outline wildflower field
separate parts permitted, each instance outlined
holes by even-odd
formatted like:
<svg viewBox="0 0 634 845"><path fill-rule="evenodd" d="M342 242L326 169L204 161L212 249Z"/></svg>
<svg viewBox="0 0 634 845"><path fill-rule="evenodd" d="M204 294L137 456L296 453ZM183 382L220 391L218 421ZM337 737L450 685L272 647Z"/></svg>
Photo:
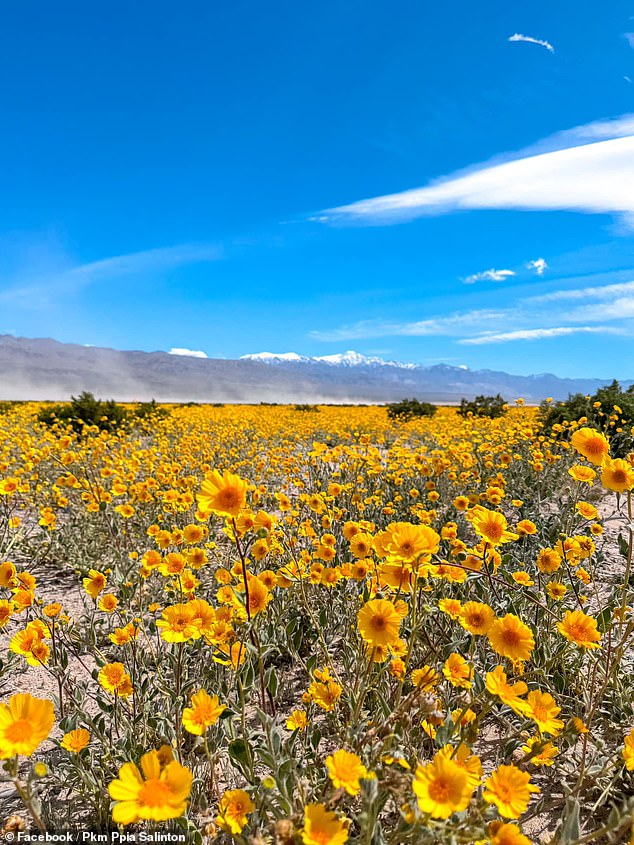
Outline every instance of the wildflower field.
<svg viewBox="0 0 634 845"><path fill-rule="evenodd" d="M393 423L381 407L322 407L317 413L285 406L182 406L113 431L37 423L38 404L16 404L0 417L0 830L184 830L190 841L290 845L343 845L591 843L630 842L634 812L634 694L632 584L634 445L617 457L610 441L621 427L618 409L605 409L605 434L581 420L543 432L536 410L519 401L498 419L464 417L445 407L432 418Z"/></svg>

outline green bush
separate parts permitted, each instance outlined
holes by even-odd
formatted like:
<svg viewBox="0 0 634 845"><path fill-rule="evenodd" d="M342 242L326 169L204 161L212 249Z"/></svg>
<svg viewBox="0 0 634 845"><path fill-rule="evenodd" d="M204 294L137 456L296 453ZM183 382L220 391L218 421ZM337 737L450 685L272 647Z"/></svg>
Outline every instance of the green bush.
<svg viewBox="0 0 634 845"><path fill-rule="evenodd" d="M401 422L406 422L414 418L421 417L431 417L437 412L437 406L427 402L421 402L414 398L412 399L404 399L396 403L392 403L387 406L387 415L389 419Z"/></svg>
<svg viewBox="0 0 634 845"><path fill-rule="evenodd" d="M59 404L44 408L38 413L38 421L46 425L51 426L57 422L64 424L70 424L76 432L81 433L85 425L96 426L101 430L112 431L125 426L130 421L130 414L113 400L104 401L96 399L92 393L85 391L77 397L71 396L70 403Z"/></svg>
<svg viewBox="0 0 634 845"><path fill-rule="evenodd" d="M146 420L150 421L167 418L170 415L167 409L157 404L155 399L153 399L149 402L144 402L139 404L134 411L134 417L138 420Z"/></svg>
<svg viewBox="0 0 634 845"><path fill-rule="evenodd" d="M307 412L319 412L320 408L316 405L306 403L294 404L294 410L298 411Z"/></svg>
<svg viewBox="0 0 634 845"><path fill-rule="evenodd" d="M15 408L20 403L17 401L0 401L0 415L7 413Z"/></svg>
<svg viewBox="0 0 634 845"><path fill-rule="evenodd" d="M539 411L540 420L545 431L549 433L554 431L563 438L568 438L570 434L570 423L582 420L584 425L603 431L610 438L611 454L615 457L623 457L634 449L634 439L631 432L634 421L634 384L623 391L618 381L614 380L611 384L600 388L591 396L579 393L569 396L566 401L556 403L542 402Z"/></svg>
<svg viewBox="0 0 634 845"><path fill-rule="evenodd" d="M482 395L476 396L474 400L470 401L465 398L462 398L458 412L461 416L465 417L470 414L481 417L496 418L501 416L506 413L507 409L506 403L503 397L499 393L494 396L486 396Z"/></svg>

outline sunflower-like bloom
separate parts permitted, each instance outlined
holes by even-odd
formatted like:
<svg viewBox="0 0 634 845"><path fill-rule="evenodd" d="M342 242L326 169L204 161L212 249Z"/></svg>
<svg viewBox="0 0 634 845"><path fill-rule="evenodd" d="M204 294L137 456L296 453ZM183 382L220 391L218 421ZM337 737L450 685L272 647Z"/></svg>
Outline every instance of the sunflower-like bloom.
<svg viewBox="0 0 634 845"><path fill-rule="evenodd" d="M4 599L0 601L0 628L5 627L9 621L11 617L13 609L12 603Z"/></svg>
<svg viewBox="0 0 634 845"><path fill-rule="evenodd" d="M44 642L44 638L50 637L50 632L46 625L38 619L28 623L24 630L16 632L11 639L9 646L9 650L24 657L29 665L34 666L38 666L45 665L48 661L50 654L50 647Z"/></svg>
<svg viewBox="0 0 634 845"><path fill-rule="evenodd" d="M83 579L83 585L85 589L93 599L96 599L99 594L104 590L107 584L107 579L104 574L92 568L87 575L89 576Z"/></svg>
<svg viewBox="0 0 634 845"><path fill-rule="evenodd" d="M463 657L457 653L452 653L445 662L443 669L443 676L454 686L470 689L472 685L473 669Z"/></svg>
<svg viewBox="0 0 634 845"><path fill-rule="evenodd" d="M483 772L482 766L480 758L471 753L471 749L464 743L462 743L455 749L450 745L446 745L437 753L444 755L466 771L468 776L468 785L471 793L480 785Z"/></svg>
<svg viewBox="0 0 634 845"><path fill-rule="evenodd" d="M522 746L522 750L531 757L529 761L532 765L539 766L552 766L554 762L554 758L559 755L559 749L551 742L535 736L528 739L526 744Z"/></svg>
<svg viewBox="0 0 634 845"><path fill-rule="evenodd" d="M201 490L197 497L200 510L206 513L214 513L218 515L236 517L245 505L248 483L236 474L226 471L221 475L218 470L214 470L211 474L207 475L201 486Z"/></svg>
<svg viewBox="0 0 634 845"><path fill-rule="evenodd" d="M604 462L601 474L601 483L606 489L617 492L624 492L631 491L634 487L634 468L626 460L618 459L609 459Z"/></svg>
<svg viewBox="0 0 634 845"><path fill-rule="evenodd" d="M556 717L562 711L550 693L544 693L538 690L534 690L529 693L527 697L527 705L525 714L535 722L543 734L557 735L564 726L564 722Z"/></svg>
<svg viewBox="0 0 634 845"><path fill-rule="evenodd" d="M413 783L413 790L416 796L420 810L436 818L446 819L454 813L462 811L467 808L473 791L472 782L468 771L446 754L438 752L431 762L417 767Z"/></svg>
<svg viewBox="0 0 634 845"><path fill-rule="evenodd" d="M450 616L453 621L459 619L462 609L462 604L459 600L450 598L443 598L438 601L438 606L440 610Z"/></svg>
<svg viewBox="0 0 634 845"><path fill-rule="evenodd" d="M124 697L131 695L133 690L130 676L125 672L125 668L123 664L119 662L115 662L104 665L99 673L98 678L101 685L106 691Z"/></svg>
<svg viewBox="0 0 634 845"><path fill-rule="evenodd" d="M248 604L250 616L252 617L265 610L272 597L272 594L259 577L247 575L248 580L249 596Z"/></svg>
<svg viewBox="0 0 634 845"><path fill-rule="evenodd" d="M505 823L496 820L490 823L487 829L487 832L490 838L490 845L531 845L531 841L525 835L521 833L519 826L513 823Z"/></svg>
<svg viewBox="0 0 634 845"><path fill-rule="evenodd" d="M464 604L461 609L459 618L459 622L462 627L470 633L474 635L483 635L487 633L492 624L495 619L495 614L491 607L487 604L473 601L469 601Z"/></svg>
<svg viewBox="0 0 634 845"><path fill-rule="evenodd" d="M88 730L84 729L76 729L65 734L60 742L61 747L70 752L74 753L78 753L88 746L90 739L90 734Z"/></svg>
<svg viewBox="0 0 634 845"><path fill-rule="evenodd" d="M286 721L286 728L291 731L297 730L301 731L305 730L308 724L308 720L306 711L297 709L292 712L290 716Z"/></svg>
<svg viewBox="0 0 634 845"><path fill-rule="evenodd" d="M557 550L550 548L544 548L539 551L536 562L538 570L543 573L552 573L556 571L560 568L562 561L562 556Z"/></svg>
<svg viewBox="0 0 634 845"><path fill-rule="evenodd" d="M216 820L219 826L227 832L234 834L239 834L248 822L248 815L255 810L255 806L248 793L241 789L227 790L223 795L219 804L219 812Z"/></svg>
<svg viewBox="0 0 634 845"><path fill-rule="evenodd" d="M128 825L142 820L163 821L180 817L185 812L192 785L192 773L187 769L171 758L171 751L167 747L164 754L154 750L143 755L140 762L141 770L133 763L126 763L121 768L117 779L109 783L109 795L116 803L112 812L113 821L119 824Z"/></svg>
<svg viewBox="0 0 634 845"><path fill-rule="evenodd" d="M599 467L609 455L609 444L605 436L600 432L588 427L584 427L574 432L571 438L572 444L576 451L592 463Z"/></svg>
<svg viewBox="0 0 634 845"><path fill-rule="evenodd" d="M496 696L504 703L520 715L526 712L527 703L521 699L528 691L527 685L522 681L511 684L507 681L507 676L502 666L498 666L492 671L487 673L486 678L486 688L489 693Z"/></svg>
<svg viewBox="0 0 634 845"><path fill-rule="evenodd" d="M200 630L196 623L196 619L194 615L195 610L188 604L181 603L165 608L162 614L162 619L156 621L157 627L161 629L161 636L165 641L173 643L179 643L194 639L200 638L201 634Z"/></svg>
<svg viewBox="0 0 634 845"><path fill-rule="evenodd" d="M596 477L596 471L591 468L580 464L576 464L568 470L568 474L575 480L584 483L591 484Z"/></svg>
<svg viewBox="0 0 634 845"><path fill-rule="evenodd" d="M350 795L354 796L358 794L360 790L360 780L368 778L370 774L357 755L342 749L326 758L326 767L328 771L331 782L335 788L342 788Z"/></svg>
<svg viewBox="0 0 634 845"><path fill-rule="evenodd" d="M515 662L528 660L535 645L534 638L531 629L516 616L510 613L492 623L487 633L490 644L494 651L502 657L506 657Z"/></svg>
<svg viewBox="0 0 634 845"><path fill-rule="evenodd" d="M358 614L358 628L363 639L372 647L389 645L398 639L400 625L402 620L393 603L383 599L375 599L366 603Z"/></svg>
<svg viewBox="0 0 634 845"><path fill-rule="evenodd" d="M27 693L18 693L11 697L8 704L0 704L0 759L8 759L17 755L24 756L30 756L49 735L55 721L54 708L50 700L36 698Z"/></svg>
<svg viewBox="0 0 634 845"><path fill-rule="evenodd" d="M12 589L18 585L17 576L17 571L15 565L10 562L4 562L0 564L0 587L4 587Z"/></svg>
<svg viewBox="0 0 634 845"><path fill-rule="evenodd" d="M337 682L330 680L323 682L319 682L315 681L311 683L308 689L309 700L311 700L319 707L327 712L333 711L342 694L342 688Z"/></svg>
<svg viewBox="0 0 634 845"><path fill-rule="evenodd" d="M302 831L302 845L344 845L348 840L348 819L340 819L334 812L328 811L323 804L306 804L304 812L304 827Z"/></svg>
<svg viewBox="0 0 634 845"><path fill-rule="evenodd" d="M421 559L428 560L431 555L438 552L440 537L436 531L426 525L419 525L403 522L391 523L380 537L375 538L375 548L380 555L406 563L413 563Z"/></svg>
<svg viewBox="0 0 634 845"><path fill-rule="evenodd" d="M495 804L500 814L506 818L517 818L525 812L530 801L531 793L539 793L540 789L530 783L530 775L513 765L501 765L486 779L483 795L485 801Z"/></svg>
<svg viewBox="0 0 634 845"><path fill-rule="evenodd" d="M192 707L183 709L182 721L184 728L190 733L197 735L203 735L207 728L215 724L226 708L225 705L220 705L218 695L210 696L203 688L193 695L191 699Z"/></svg>
<svg viewBox="0 0 634 845"><path fill-rule="evenodd" d="M557 630L567 639L572 642L585 649L595 649L600 647L600 643L601 635L597 629L597 621L580 610L566 611L564 618L557 626Z"/></svg>
<svg viewBox="0 0 634 845"><path fill-rule="evenodd" d="M363 532L359 532L354 535L350 541L350 551L353 556L358 559L362 559L371 555L373 544L373 538L370 534Z"/></svg>
<svg viewBox="0 0 634 845"><path fill-rule="evenodd" d="M470 519L473 527L477 534L487 542L494 546L504 544L518 539L519 535L511 532L507 530L508 524L505 516L497 511L492 511L478 505L473 508L470 513Z"/></svg>
<svg viewBox="0 0 634 845"><path fill-rule="evenodd" d="M425 664L423 667L413 670L411 674L411 679L414 686L424 691L431 691L436 687L440 679L440 678L436 670L431 666Z"/></svg>

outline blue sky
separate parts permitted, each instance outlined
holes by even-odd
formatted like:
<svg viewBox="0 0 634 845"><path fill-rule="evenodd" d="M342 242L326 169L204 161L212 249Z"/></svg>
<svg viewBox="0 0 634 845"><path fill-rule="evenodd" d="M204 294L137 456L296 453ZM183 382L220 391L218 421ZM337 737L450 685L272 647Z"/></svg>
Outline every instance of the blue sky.
<svg viewBox="0 0 634 845"><path fill-rule="evenodd" d="M2 188L0 207L0 333L143 350L182 348L228 358L261 351L325 355L347 350L425 364L442 362L525 373L633 378L631 349L634 332L634 1L434 3L353 0L224 4L194 0L96 4L22 0L4 8L0 30L0 85Z"/></svg>

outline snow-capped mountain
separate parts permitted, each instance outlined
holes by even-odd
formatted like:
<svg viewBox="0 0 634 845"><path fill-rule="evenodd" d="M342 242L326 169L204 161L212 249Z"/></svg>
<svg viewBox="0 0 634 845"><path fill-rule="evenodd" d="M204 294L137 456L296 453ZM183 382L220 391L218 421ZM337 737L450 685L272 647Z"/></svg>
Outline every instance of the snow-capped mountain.
<svg viewBox="0 0 634 845"><path fill-rule="evenodd" d="M293 362L319 363L337 366L386 366L407 369L418 369L420 365L387 360L374 356L367 356L352 350L341 353L314 357L302 356L294 352L279 353L263 352L243 355L240 359L262 361L268 363Z"/></svg>
<svg viewBox="0 0 634 845"><path fill-rule="evenodd" d="M245 356L241 360L219 359L181 354L192 350L177 349L181 353L126 351L62 343L49 339L32 339L0 334L0 399L45 399L62 400L87 390L99 397L127 401L157 400L171 402L384 403L412 397L437 403L459 403L461 398L500 393L509 401L521 396L528 402L537 402L548 396L562 400L571 392L592 393L609 379L561 379L549 374L522 376L487 370L474 371L462 366L443 364L428 366L393 362L352 352L308 358L294 353L261 353Z"/></svg>
<svg viewBox="0 0 634 845"><path fill-rule="evenodd" d="M266 352L262 352L253 354L247 354L240 356L240 360L249 360L260 361L268 363L275 363L281 361L292 362L309 361L311 359L293 352L279 353Z"/></svg>

